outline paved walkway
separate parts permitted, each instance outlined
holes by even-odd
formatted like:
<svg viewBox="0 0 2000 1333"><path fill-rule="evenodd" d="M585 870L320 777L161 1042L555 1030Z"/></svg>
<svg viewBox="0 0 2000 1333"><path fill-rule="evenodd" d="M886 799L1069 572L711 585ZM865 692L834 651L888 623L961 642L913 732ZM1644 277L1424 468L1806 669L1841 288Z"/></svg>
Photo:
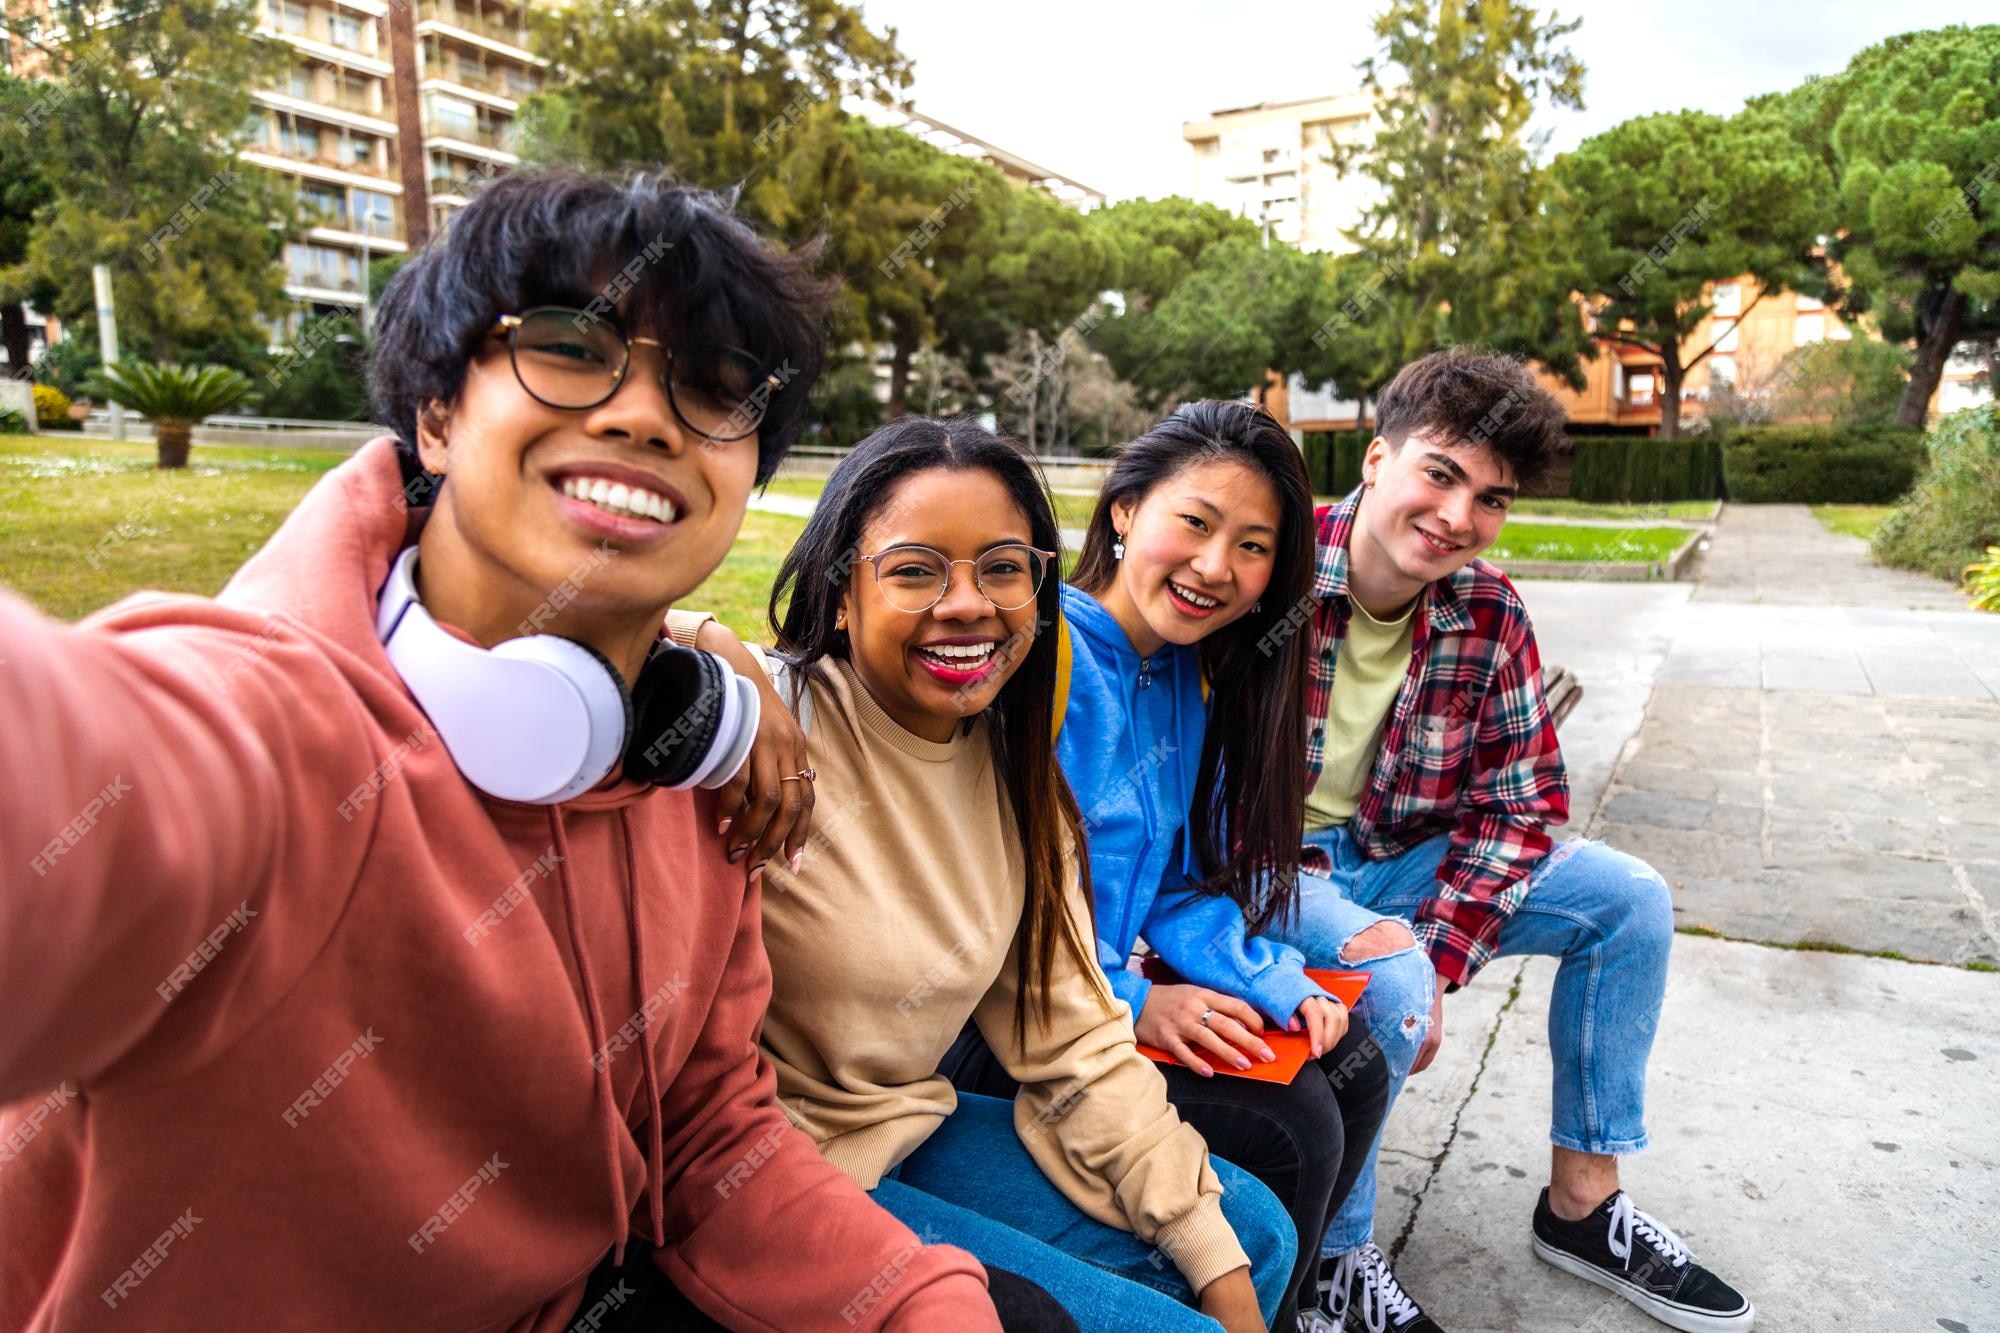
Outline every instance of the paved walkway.
<svg viewBox="0 0 2000 1333"><path fill-rule="evenodd" d="M1696 600L1796 606L1964 611L1964 599L1949 585L1927 576L1879 567L1869 560L1865 542L1829 533L1804 505L1729 506L1724 507L1714 544L1705 556Z"/></svg>
<svg viewBox="0 0 2000 1333"><path fill-rule="evenodd" d="M1673 884L1680 921L1734 938L1677 937L1667 1003L1651 1066L1648 1117L1655 1147L1625 1165L1634 1196L1758 1302L1761 1330L2000 1330L2000 1154L1989 1125L2000 1103L2000 977L1961 968L1770 947L1809 939L1951 963L2000 957L2000 617L1971 614L1948 584L1872 566L1863 543L1827 534L1802 506L1728 507L1692 586L1522 582L1545 657L1579 670L1586 696L1563 730L1574 795L1572 826L1648 857ZM1533 1260L1526 1225L1547 1172L1549 960L1501 960L1446 1003L1446 1040L1437 1064L1411 1081L1385 1142L1377 1236L1426 1310L1450 1330L1658 1330L1632 1307Z"/></svg>

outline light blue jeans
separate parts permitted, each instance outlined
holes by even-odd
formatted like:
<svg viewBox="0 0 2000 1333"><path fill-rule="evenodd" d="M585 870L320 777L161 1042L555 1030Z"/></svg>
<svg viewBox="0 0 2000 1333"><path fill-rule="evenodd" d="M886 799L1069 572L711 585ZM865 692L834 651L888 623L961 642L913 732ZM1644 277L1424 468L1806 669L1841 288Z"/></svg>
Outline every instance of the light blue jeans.
<svg viewBox="0 0 2000 1333"><path fill-rule="evenodd" d="M1218 1325L1194 1307L1195 1294L1165 1254L1128 1233L1092 1219L1061 1194L1036 1165L1016 1136L1012 1101L960 1092L956 1110L870 1194L927 1243L951 1243L985 1263L1032 1279L1064 1306L1084 1332L1139 1329L1214 1333ZM1297 1244L1294 1223L1274 1194L1246 1171L1211 1156L1212 1165L1224 1188L1222 1210L1251 1261L1251 1275L1266 1322L1274 1316L1291 1275Z"/></svg>
<svg viewBox="0 0 2000 1333"><path fill-rule="evenodd" d="M1552 1144L1591 1154L1626 1154L1645 1148L1644 1105L1645 1073L1665 989L1673 925L1669 888L1652 866L1600 843L1578 839L1559 843L1530 873L1527 897L1499 933L1499 955L1545 955L1561 959L1553 987L1548 1024L1553 1083ZM1391 1109L1427 1032L1436 976L1426 954L1414 948L1355 963L1340 957L1345 943L1383 918L1413 923L1418 905L1436 892L1436 872L1450 845L1443 833L1390 860L1369 862L1344 825L1307 837L1333 860L1329 875L1301 874L1299 911L1267 932L1302 950L1309 965L1368 971L1372 978L1356 1009L1389 1057ZM1345 1254L1372 1238L1376 1200L1375 1159L1371 1158L1322 1240L1322 1256Z"/></svg>

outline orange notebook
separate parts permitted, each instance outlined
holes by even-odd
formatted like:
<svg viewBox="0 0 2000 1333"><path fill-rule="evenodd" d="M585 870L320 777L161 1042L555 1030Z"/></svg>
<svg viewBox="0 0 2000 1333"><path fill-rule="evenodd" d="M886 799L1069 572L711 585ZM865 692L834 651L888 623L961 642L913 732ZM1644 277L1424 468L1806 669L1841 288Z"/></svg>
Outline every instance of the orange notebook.
<svg viewBox="0 0 2000 1333"><path fill-rule="evenodd" d="M1208 1062L1217 1074L1285 1084L1293 1080L1310 1057L1310 1041L1303 1032L1293 1033L1268 1027L1259 1035L1277 1057L1270 1063L1253 1060L1249 1070L1235 1069L1218 1060ZM1307 968L1306 975L1340 1000L1351 1011L1368 984L1370 974L1360 971ZM1148 956L1140 969L1148 979L1161 984L1181 983L1183 979L1156 956ZM1137 1050L1152 1061L1168 1065L1181 1065L1180 1061L1166 1051L1138 1042Z"/></svg>

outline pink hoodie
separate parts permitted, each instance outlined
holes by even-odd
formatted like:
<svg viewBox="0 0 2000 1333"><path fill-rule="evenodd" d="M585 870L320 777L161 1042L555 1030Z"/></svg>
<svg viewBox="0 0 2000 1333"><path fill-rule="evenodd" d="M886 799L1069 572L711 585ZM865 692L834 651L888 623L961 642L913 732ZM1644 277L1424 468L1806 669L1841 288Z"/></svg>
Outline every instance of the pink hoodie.
<svg viewBox="0 0 2000 1333"><path fill-rule="evenodd" d="M959 1250L922 1244L787 1125L756 1039L771 985L757 897L720 849L713 799L617 781L556 808L494 802L466 783L384 656L373 629L378 588L422 517L404 512L393 445L381 439L329 474L215 601L145 594L73 631L0 593L0 969L8 1002L0 1036L0 1264L0 1329L102 1329L130 1309L130 1327L556 1330L576 1315L587 1274L628 1233L659 1239L658 1264L699 1306L728 1325L757 1329L998 1327L979 1266Z"/></svg>

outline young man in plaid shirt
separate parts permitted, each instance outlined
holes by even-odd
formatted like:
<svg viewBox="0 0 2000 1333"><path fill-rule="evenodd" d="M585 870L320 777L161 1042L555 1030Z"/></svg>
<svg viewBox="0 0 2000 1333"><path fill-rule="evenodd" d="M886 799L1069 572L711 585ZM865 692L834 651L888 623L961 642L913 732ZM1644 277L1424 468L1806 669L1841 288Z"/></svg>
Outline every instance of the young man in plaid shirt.
<svg viewBox="0 0 2000 1333"><path fill-rule="evenodd" d="M1360 967L1373 974L1359 1011L1390 1057L1393 1099L1407 1075L1428 1066L1443 1038L1444 998L1499 954L1559 957L1548 1026L1554 1078L1551 1179L1532 1216L1533 1249L1544 1261L1617 1292L1663 1323L1682 1330L1747 1330L1755 1317L1750 1302L1697 1263L1669 1228L1636 1209L1619 1187L1617 1156L1644 1148L1645 1068L1663 998L1673 925L1668 886L1649 865L1597 842L1553 842L1547 829L1568 819L1568 788L1527 609L1505 575L1477 557L1496 540L1515 495L1542 479L1565 446L1563 409L1516 360L1454 348L1407 365L1383 391L1360 488L1319 515L1307 702L1310 782L1298 913L1274 931L1318 965ZM1439 1328L1401 1288L1371 1236L1376 1201L1372 1160L1324 1237L1321 1268L1322 1316L1353 1329L1421 1333Z"/></svg>

